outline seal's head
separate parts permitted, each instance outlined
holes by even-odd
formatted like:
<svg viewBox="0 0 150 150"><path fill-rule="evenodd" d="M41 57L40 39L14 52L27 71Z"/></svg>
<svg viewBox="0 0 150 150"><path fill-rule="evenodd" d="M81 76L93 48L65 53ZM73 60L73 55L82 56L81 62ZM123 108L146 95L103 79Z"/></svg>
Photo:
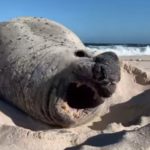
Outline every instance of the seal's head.
<svg viewBox="0 0 150 150"><path fill-rule="evenodd" d="M94 56L86 50L78 50L81 49L86 49L85 47L78 37L71 31L59 24L46 19L27 17L22 17L0 25L0 42L1 46L0 51L1 51L0 58L0 68L4 70L0 77L0 82L2 88L0 90L1 95L6 99L10 100L14 105L36 118L44 121L49 124L64 126L64 127L77 125L82 123L93 117L98 107L106 98L111 96L114 92L116 87L116 83L120 80L120 70L118 57L113 52L109 52ZM14 89L10 87L16 87Z"/></svg>
<svg viewBox="0 0 150 150"><path fill-rule="evenodd" d="M86 51L78 50L80 51L75 51L74 55L75 55L76 59L72 61L71 65L63 72L61 74L62 78L59 84L57 95L57 101L55 101L55 105L53 105L53 110L51 113L53 114L53 118L58 118L53 120L57 124L65 127L77 125L82 123L92 118L98 108L99 105L104 102L104 100L112 95L115 91L117 82L119 82L120 78L120 69L119 60L116 54L112 52L106 52L101 54L94 57L93 57L86 53Z"/></svg>

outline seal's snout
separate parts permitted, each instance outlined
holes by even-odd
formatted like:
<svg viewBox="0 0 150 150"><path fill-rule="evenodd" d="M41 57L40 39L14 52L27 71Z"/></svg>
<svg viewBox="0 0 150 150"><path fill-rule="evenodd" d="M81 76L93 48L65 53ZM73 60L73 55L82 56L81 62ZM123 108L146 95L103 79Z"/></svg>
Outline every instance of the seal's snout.
<svg viewBox="0 0 150 150"><path fill-rule="evenodd" d="M119 62L119 59L117 55L113 52L104 52L106 53L99 54L99 55L95 57L94 61L97 63L106 63L107 61L110 62L110 61Z"/></svg>
<svg viewBox="0 0 150 150"><path fill-rule="evenodd" d="M107 74L104 66L100 64L96 63L93 68L93 77L96 81L100 82L106 79L107 79Z"/></svg>
<svg viewBox="0 0 150 150"><path fill-rule="evenodd" d="M96 86L98 90L99 95L103 97L110 97L115 91L117 82L121 81L120 80L120 70L119 59L117 55L115 53L111 52L105 52L95 57L94 60L95 64L92 69L93 76L93 80L96 82Z"/></svg>
<svg viewBox="0 0 150 150"><path fill-rule="evenodd" d="M111 52L107 52L103 53L99 55L94 58L95 65L94 65L92 70L93 72L93 79L101 83L102 84L103 84L107 85L109 82L114 83L118 82L120 79L120 72L119 59L117 55L115 53Z"/></svg>

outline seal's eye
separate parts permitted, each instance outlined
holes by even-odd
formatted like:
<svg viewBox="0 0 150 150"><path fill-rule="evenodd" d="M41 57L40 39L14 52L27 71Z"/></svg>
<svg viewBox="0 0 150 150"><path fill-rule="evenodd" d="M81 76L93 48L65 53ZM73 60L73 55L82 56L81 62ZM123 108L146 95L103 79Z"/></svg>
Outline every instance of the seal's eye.
<svg viewBox="0 0 150 150"><path fill-rule="evenodd" d="M78 57L87 57L86 51L85 53L83 50L79 50L75 52L75 55Z"/></svg>

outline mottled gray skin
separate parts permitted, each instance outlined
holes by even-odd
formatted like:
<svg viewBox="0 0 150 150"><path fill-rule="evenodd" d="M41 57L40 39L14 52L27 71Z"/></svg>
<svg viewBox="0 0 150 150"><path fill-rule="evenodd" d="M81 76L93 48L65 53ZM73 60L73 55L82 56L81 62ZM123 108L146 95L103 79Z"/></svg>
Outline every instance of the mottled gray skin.
<svg viewBox="0 0 150 150"><path fill-rule="evenodd" d="M61 25L45 19L28 17L24 17L0 24L0 94L2 98L12 103L19 108L32 116L51 125L57 125L65 127L78 125L88 120L94 116L98 109L100 104L103 102L106 97L109 97L115 92L116 84L120 79L120 69L118 57L113 53L106 53L93 57L90 53L86 51L84 46L80 40L70 31ZM75 86L79 83L84 85L79 88L79 89ZM93 98L95 93L97 96ZM79 98L81 102L77 102ZM79 97L81 93L82 98Z"/></svg>

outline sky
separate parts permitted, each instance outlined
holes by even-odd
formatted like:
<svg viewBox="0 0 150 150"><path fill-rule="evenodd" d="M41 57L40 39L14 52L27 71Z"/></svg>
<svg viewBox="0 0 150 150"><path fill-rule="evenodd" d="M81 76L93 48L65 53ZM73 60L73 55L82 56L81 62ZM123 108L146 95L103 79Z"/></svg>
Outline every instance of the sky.
<svg viewBox="0 0 150 150"><path fill-rule="evenodd" d="M127 43L146 44L144 43L150 44L150 0L4 0L0 2L1 7L0 8L0 21L6 21L17 17L24 16L31 16L42 17L50 19L60 23L72 30L75 34L76 33L83 42L102 43Z"/></svg>

